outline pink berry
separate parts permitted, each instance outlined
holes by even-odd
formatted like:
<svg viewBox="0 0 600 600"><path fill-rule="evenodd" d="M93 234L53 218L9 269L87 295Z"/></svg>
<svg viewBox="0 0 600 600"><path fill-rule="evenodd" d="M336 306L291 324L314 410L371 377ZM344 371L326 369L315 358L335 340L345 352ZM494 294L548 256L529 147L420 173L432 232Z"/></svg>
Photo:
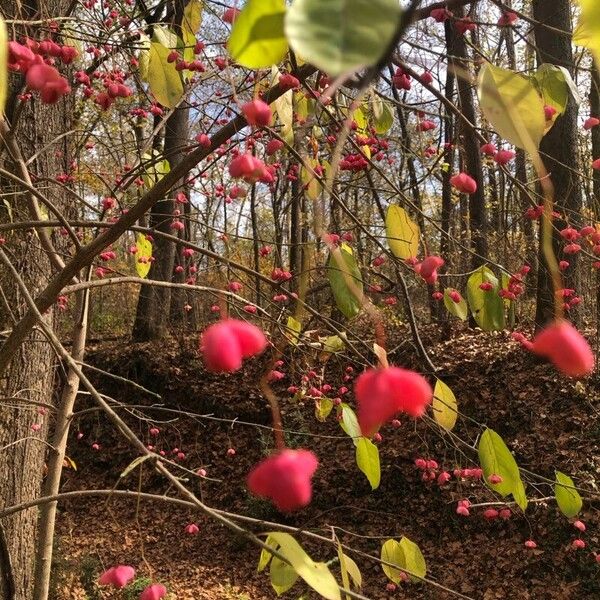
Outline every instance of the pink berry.
<svg viewBox="0 0 600 600"><path fill-rule="evenodd" d="M586 547L586 544L584 540L580 539L575 539L574 541L573 539L571 546L575 549L582 549Z"/></svg>
<svg viewBox="0 0 600 600"><path fill-rule="evenodd" d="M529 549L533 549L537 548L537 546L536 542L530 539L526 541L525 540L524 546Z"/></svg>
<svg viewBox="0 0 600 600"><path fill-rule="evenodd" d="M580 531L583 532L586 530L586 526L585 525L581 520L578 520L573 523L573 526Z"/></svg>

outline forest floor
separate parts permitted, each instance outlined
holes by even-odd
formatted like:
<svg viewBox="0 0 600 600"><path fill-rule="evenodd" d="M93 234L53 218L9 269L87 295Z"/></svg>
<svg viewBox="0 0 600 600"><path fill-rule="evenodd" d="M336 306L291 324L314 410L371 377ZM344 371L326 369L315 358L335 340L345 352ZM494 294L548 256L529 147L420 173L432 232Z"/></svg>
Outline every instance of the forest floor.
<svg viewBox="0 0 600 600"><path fill-rule="evenodd" d="M512 342L508 333L486 334L458 328L443 342L434 327L422 332L440 377L454 390L462 414L452 436L442 434L432 420L403 420L400 428L384 427L379 447L382 467L381 485L374 493L355 465L353 444L340 428L333 412L324 423L315 418L313 401L293 402L285 390L311 368L325 372L324 383L353 386L341 380L348 362L336 355L320 365L316 356L285 360L286 379L274 387L281 395L288 445L310 447L320 458L311 506L293 516L281 516L266 503L250 497L244 485L247 472L272 446L268 411L256 385L266 361L251 361L243 372L225 377L206 373L197 354L197 338L154 344L109 343L90 348L89 363L162 394L162 401L123 381L97 375L93 378L101 391L114 400L138 408L118 409L142 439L171 454L175 446L187 455L180 463L190 469L206 468L208 480L194 479L190 486L210 506L262 519L298 526L331 538L333 530L343 543L378 557L383 540L407 536L422 548L431 580L476 600L579 599L600 598L600 569L591 552L600 552L600 517L597 506L586 500L580 517L587 525L585 550L574 550L569 546L578 533L552 502L531 503L525 515L516 509L510 520L487 522L478 508L467 518L455 514L458 499L487 502L499 500L480 483L453 480L444 487L422 482L413 462L416 457L433 458L446 470L476 466L477 454L472 450L483 423L498 432L512 450L525 478L529 498L551 497L555 469L568 474L584 489L596 491L600 476L600 379L570 382ZM257 573L258 548L193 510L156 501L87 497L61 503L56 574L57 600L109 598L91 590L99 570L118 563L134 565L139 574L167 584L173 598L184 600L258 600L276 597L266 572ZM147 465L119 480L119 475L136 456L98 412L87 413L75 425L68 454L79 468L66 470L62 491L119 488L176 496ZM371 599L446 599L457 597L430 585L405 583L391 593L379 564L354 555L363 575L363 593ZM417 356L406 330L399 325L388 332L388 348L400 347L389 357L394 364L418 367ZM296 537L314 558L329 560L334 556L331 545L316 545L300 535ZM299 582L284 598L318 598ZM218 420L166 412L150 405L155 404L200 415L213 414ZM192 521L200 527L199 535L186 535L183 528ZM524 541L531 538L539 544L536 550L525 549ZM147 432L155 424L162 432L152 439ZM268 526L258 526L253 531L268 531Z"/></svg>

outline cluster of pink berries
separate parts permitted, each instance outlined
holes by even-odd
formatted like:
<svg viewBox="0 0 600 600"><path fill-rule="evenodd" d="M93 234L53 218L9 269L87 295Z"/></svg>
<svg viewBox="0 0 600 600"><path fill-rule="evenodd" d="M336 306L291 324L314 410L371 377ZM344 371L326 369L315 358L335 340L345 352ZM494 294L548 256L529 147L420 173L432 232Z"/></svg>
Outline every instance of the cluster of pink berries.
<svg viewBox="0 0 600 600"><path fill-rule="evenodd" d="M76 49L71 46L62 46L53 41L48 39L38 42L27 37L23 44L11 40L8 45L8 68L13 71L21 73L25 75L27 85L29 89L39 92L42 102L49 104L55 103L62 97L71 91L68 80L62 76L54 65L57 60L70 65L77 55ZM25 95L22 99L26 99Z"/></svg>

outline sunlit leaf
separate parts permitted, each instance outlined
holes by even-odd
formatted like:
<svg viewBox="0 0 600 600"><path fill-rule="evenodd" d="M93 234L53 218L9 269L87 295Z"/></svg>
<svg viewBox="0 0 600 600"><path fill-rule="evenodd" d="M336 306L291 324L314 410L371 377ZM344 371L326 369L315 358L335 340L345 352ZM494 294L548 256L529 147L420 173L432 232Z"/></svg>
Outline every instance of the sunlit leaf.
<svg viewBox="0 0 600 600"><path fill-rule="evenodd" d="M386 215L386 233L390 249L395 256L401 259L406 259L417 256L419 251L419 227L409 216L407 212L401 207L396 205L389 205Z"/></svg>
<svg viewBox="0 0 600 600"><path fill-rule="evenodd" d="M450 387L438 378L434 390L434 396L432 406L434 418L439 425L448 431L453 429L457 419L457 402L454 394Z"/></svg>
<svg viewBox="0 0 600 600"><path fill-rule="evenodd" d="M263 571L269 563L273 555L266 548L262 548L257 567L257 572ZM269 535L265 540L265 544L275 549L279 547Z"/></svg>
<svg viewBox="0 0 600 600"><path fill-rule="evenodd" d="M283 594L293 587L299 577L294 568L276 556L273 556L270 565L270 580L273 588L278 596Z"/></svg>
<svg viewBox="0 0 600 600"><path fill-rule="evenodd" d="M136 271L139 277L146 278L150 270L151 264L150 258L152 257L153 247L151 241L147 239L145 235L139 232L136 236L136 243L137 251L134 255Z"/></svg>
<svg viewBox="0 0 600 600"><path fill-rule="evenodd" d="M417 581L426 576L427 569L425 560L421 551L417 544L416 544L406 537L403 536L400 541L399 545L401 549L404 560L402 565L411 575L411 581Z"/></svg>
<svg viewBox="0 0 600 600"><path fill-rule="evenodd" d="M377 63L392 42L401 17L400 3L396 0L295 0L288 11L285 20L285 33L292 49L304 59L329 74L335 76Z"/></svg>
<svg viewBox="0 0 600 600"><path fill-rule="evenodd" d="M500 136L516 146L531 151L536 150L544 135L546 128L544 105L542 98L531 81L523 76L506 69L494 66L488 63L480 71L477 87L481 110Z"/></svg>
<svg viewBox="0 0 600 600"><path fill-rule="evenodd" d="M315 416L317 420L324 423L331 412L333 407L333 402L330 398L324 397L320 397L315 400Z"/></svg>
<svg viewBox="0 0 600 600"><path fill-rule="evenodd" d="M168 108L174 108L177 104L183 95L183 85L180 73L175 69L175 63L169 63L167 59L170 52L169 48L162 44L157 42L152 42L149 51L149 62L147 79L151 92L159 103Z"/></svg>
<svg viewBox="0 0 600 600"><path fill-rule="evenodd" d="M194 36L198 33L202 20L203 2L200 0L189 0L185 7L182 22L182 30L188 32Z"/></svg>
<svg viewBox="0 0 600 600"><path fill-rule="evenodd" d="M574 517L581 511L582 505L582 498L576 489L574 489L574 482L570 477L560 471L556 471L556 482L554 488L557 504L560 510L566 517L570 518Z"/></svg>
<svg viewBox="0 0 600 600"><path fill-rule="evenodd" d="M379 452L377 446L366 437L360 437L356 443L356 462L358 467L365 475L369 481L373 491L379 486L381 474Z"/></svg>
<svg viewBox="0 0 600 600"><path fill-rule="evenodd" d="M340 409L342 413L342 420L340 421L340 425L346 434L352 438L355 445L357 444L359 439L363 436L355 413L347 404L341 404Z"/></svg>
<svg viewBox="0 0 600 600"><path fill-rule="evenodd" d="M399 543L395 539L390 539L383 543L381 550L381 560L399 567L403 566L405 561L403 551ZM402 570L383 564L382 565L382 569L387 577L394 583L399 584L402 580Z"/></svg>
<svg viewBox="0 0 600 600"><path fill-rule="evenodd" d="M253 69L269 67L282 61L288 50L288 44L284 32L284 18L286 9L284 0L249 0L246 4L234 22L227 46L232 58L241 65Z"/></svg>
<svg viewBox="0 0 600 600"><path fill-rule="evenodd" d="M379 135L383 135L389 131L393 125L394 119L394 114L388 103L383 101L378 95L374 94L371 96L372 100L372 107L375 131Z"/></svg>
<svg viewBox="0 0 600 600"><path fill-rule="evenodd" d="M279 532L270 532L269 535L273 540L279 544L279 551L289 562L297 574L312 588L324 598L328 600L340 600L340 593L338 585L334 577L325 563L313 561L294 538L290 534ZM276 557L274 557L272 563L274 562Z"/></svg>
<svg viewBox="0 0 600 600"><path fill-rule="evenodd" d="M295 346L299 343L298 342L302 328L302 324L296 319L292 316L289 316L287 320L286 332L286 336L291 343Z"/></svg>
<svg viewBox="0 0 600 600"><path fill-rule="evenodd" d="M570 97L571 95L576 104L580 103L581 99L575 83L567 69L561 66L543 63L531 77L543 98L544 104L551 106L557 111L553 117L553 121L565 112Z"/></svg>
<svg viewBox="0 0 600 600"><path fill-rule="evenodd" d="M577 26L573 34L572 40L574 44L585 47L591 50L597 63L600 64L600 3L596 0L579 0L580 14L580 18Z"/></svg>

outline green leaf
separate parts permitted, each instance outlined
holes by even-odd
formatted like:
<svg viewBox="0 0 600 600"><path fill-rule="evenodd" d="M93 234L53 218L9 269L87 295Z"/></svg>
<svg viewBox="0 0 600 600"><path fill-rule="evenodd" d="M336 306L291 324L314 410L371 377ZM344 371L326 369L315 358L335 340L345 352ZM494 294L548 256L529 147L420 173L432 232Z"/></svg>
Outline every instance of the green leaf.
<svg viewBox="0 0 600 600"><path fill-rule="evenodd" d="M386 227L386 233L390 249L395 256L401 259L406 259L416 257L419 251L419 228L417 224L412 221L408 214L402 207L395 205L390 205L387 210L385 223Z"/></svg>
<svg viewBox="0 0 600 600"><path fill-rule="evenodd" d="M286 332L285 334L288 340L295 346L297 346L300 335L302 328L302 324L296 319L292 316L289 316L287 320Z"/></svg>
<svg viewBox="0 0 600 600"><path fill-rule="evenodd" d="M467 282L467 297L469 306L472 314L476 322L481 329L485 331L492 331L503 330L505 326L505 322L504 305L503 300L498 294L500 290L500 285L498 280L492 271L486 266L482 266L470 276ZM489 291L482 290L479 286L483 283L490 283L493 287Z"/></svg>
<svg viewBox="0 0 600 600"><path fill-rule="evenodd" d="M388 103L384 101L377 95L373 93L372 98L372 107L375 131L379 135L383 135L389 131L393 125L394 119L394 114Z"/></svg>
<svg viewBox="0 0 600 600"><path fill-rule="evenodd" d="M399 544L404 560L402 565L411 575L411 580L415 582L425 577L427 572L425 560L417 544L416 544L406 537L402 537Z"/></svg>
<svg viewBox="0 0 600 600"><path fill-rule="evenodd" d="M381 550L381 560L399 567L403 566L405 561L403 551L399 543L395 539L390 539L383 543ZM402 580L402 571L382 563L382 569L387 577L394 583L399 584Z"/></svg>
<svg viewBox="0 0 600 600"><path fill-rule="evenodd" d="M444 302L445 306L450 314L457 317L463 321L467 320L468 310L468 306L466 300L462 295L459 303L455 303L452 299L449 294L453 291L458 291L453 288L446 288L444 291Z"/></svg>
<svg viewBox="0 0 600 600"><path fill-rule="evenodd" d="M330 254L328 265L328 278L334 297L337 306L344 316L349 319L354 317L360 312L363 290L363 284L359 268L349 246L343 245L338 249ZM357 298L348 284L347 279L352 283L352 287L356 289L361 296ZM337 257L342 259L339 261L335 259L334 252L337 252Z"/></svg>
<svg viewBox="0 0 600 600"><path fill-rule="evenodd" d="M321 397L315 400L315 416L317 420L324 423L331 412L333 407L333 401L329 398Z"/></svg>
<svg viewBox="0 0 600 600"><path fill-rule="evenodd" d="M323 351L331 354L341 352L345 349L345 345L344 341L341 337L337 335L326 337L323 343Z"/></svg>
<svg viewBox="0 0 600 600"><path fill-rule="evenodd" d="M512 454L500 436L494 430L486 429L481 436L478 447L479 458L485 481L489 488L504 497L512 494L515 500L523 511L527 508L527 500L524 487L517 464ZM494 474L503 478L499 484L490 484L489 477Z"/></svg>
<svg viewBox="0 0 600 600"><path fill-rule="evenodd" d="M170 172L170 164L168 160L159 158L161 155L159 151L153 149L152 154L146 153L142 156L144 171L143 178L145 186L149 188L153 186L161 179Z"/></svg>
<svg viewBox="0 0 600 600"><path fill-rule="evenodd" d="M381 473L378 447L365 437L361 437L356 444L356 461L357 465L367 478L373 491L379 487Z"/></svg>
<svg viewBox="0 0 600 600"><path fill-rule="evenodd" d="M139 277L146 278L150 270L151 264L150 258L152 257L153 247L151 241L147 239L144 234L138 233L136 236L136 241L137 253L134 255L136 271Z"/></svg>
<svg viewBox="0 0 600 600"><path fill-rule="evenodd" d="M147 79L151 92L159 103L168 108L174 108L182 97L184 91L182 79L179 72L175 69L175 63L171 63L167 62L167 58L171 50L161 43L155 42L151 42L149 53L149 62Z"/></svg>
<svg viewBox="0 0 600 600"><path fill-rule="evenodd" d="M350 583L348 575L357 588L362 588L362 576L360 571L354 560L343 552L340 542L338 540L337 549L338 557L342 573L342 581L345 588L350 590Z"/></svg>
<svg viewBox="0 0 600 600"><path fill-rule="evenodd" d="M553 121L565 112L569 99L570 94L578 105L581 100L577 87L567 69L563 67L554 65L547 63L543 63L533 75L532 79L542 97L545 104L551 106L557 111L553 117Z"/></svg>
<svg viewBox="0 0 600 600"><path fill-rule="evenodd" d="M279 551L289 562L297 574L312 588L323 597L329 600L341 600L339 588L335 579L326 564L321 562L314 562L306 553L297 541L290 534L279 532L270 532L269 535L273 540L279 544ZM276 560L274 556L272 563Z"/></svg>
<svg viewBox="0 0 600 600"><path fill-rule="evenodd" d="M554 488L557 504L561 512L568 518L574 517L581 511L582 505L582 498L576 489L574 489L574 482L570 477L560 471L556 471L556 482Z"/></svg>
<svg viewBox="0 0 600 600"><path fill-rule="evenodd" d="M194 37L199 30L202 20L203 2L200 0L189 0L185 7L182 22L182 29L184 33L187 31Z"/></svg>
<svg viewBox="0 0 600 600"><path fill-rule="evenodd" d="M0 16L0 118L4 112L8 91L8 35L5 22Z"/></svg>
<svg viewBox="0 0 600 600"><path fill-rule="evenodd" d="M532 152L536 150L546 130L546 123L543 100L530 80L509 70L494 66L488 63L480 71L478 82L478 96L483 113L500 136L516 146Z"/></svg>
<svg viewBox="0 0 600 600"><path fill-rule="evenodd" d="M263 571L269 563L273 555L266 548L262 548L257 567L257 572ZM274 541L269 535L264 542L275 550L276 550L278 545Z"/></svg>
<svg viewBox="0 0 600 600"><path fill-rule="evenodd" d="M288 50L288 44L284 32L284 20L286 9L284 0L249 0L234 22L227 46L231 57L242 66L253 69L269 67L282 61Z"/></svg>
<svg viewBox="0 0 600 600"><path fill-rule="evenodd" d="M454 394L450 387L438 378L435 386L432 407L435 420L439 425L448 431L453 429L457 419L457 402Z"/></svg>
<svg viewBox="0 0 600 600"><path fill-rule="evenodd" d="M345 433L352 438L355 445L357 445L359 439L362 438L362 433L355 413L351 407L344 403L339 406L342 413L342 420L340 421L340 425Z"/></svg>
<svg viewBox="0 0 600 600"><path fill-rule="evenodd" d="M398 0L294 0L285 18L285 34L293 50L303 59L331 75L336 76L377 63L388 49L394 38L402 13Z"/></svg>
<svg viewBox="0 0 600 600"><path fill-rule="evenodd" d="M272 557L270 568L270 576L271 584L278 596L288 591L295 584L299 577L298 575L292 566L275 556Z"/></svg>
<svg viewBox="0 0 600 600"><path fill-rule="evenodd" d="M180 40L175 32L165 25L154 25L153 28L153 42L160 44L171 50L177 49L180 44Z"/></svg>

